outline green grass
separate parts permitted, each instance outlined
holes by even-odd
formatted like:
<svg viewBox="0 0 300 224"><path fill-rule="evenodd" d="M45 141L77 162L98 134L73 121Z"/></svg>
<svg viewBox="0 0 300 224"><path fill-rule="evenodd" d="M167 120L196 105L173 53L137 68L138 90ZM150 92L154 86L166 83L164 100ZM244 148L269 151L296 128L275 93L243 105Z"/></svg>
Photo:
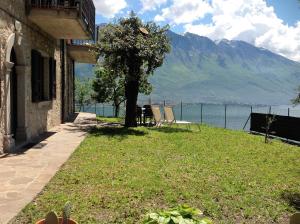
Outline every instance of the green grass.
<svg viewBox="0 0 300 224"><path fill-rule="evenodd" d="M101 122L106 123L104 122L111 123L123 123L123 121L124 119L120 117L108 117L98 116L97 119L100 123Z"/></svg>
<svg viewBox="0 0 300 224"><path fill-rule="evenodd" d="M140 223L145 213L175 206L184 203L201 209L217 223L287 223L288 216L296 210L292 202L300 194L300 151L298 147L274 141L270 144L264 144L264 137L251 135L242 132L202 126L200 131L196 125L189 130L181 126L172 128L164 127L159 129L142 127L133 129L115 128L104 128L94 130L80 146L62 168L45 188L43 192L19 214L13 223L31 223L44 216L49 211L53 209L59 212L67 200L71 201L73 205L72 217L81 223Z"/></svg>

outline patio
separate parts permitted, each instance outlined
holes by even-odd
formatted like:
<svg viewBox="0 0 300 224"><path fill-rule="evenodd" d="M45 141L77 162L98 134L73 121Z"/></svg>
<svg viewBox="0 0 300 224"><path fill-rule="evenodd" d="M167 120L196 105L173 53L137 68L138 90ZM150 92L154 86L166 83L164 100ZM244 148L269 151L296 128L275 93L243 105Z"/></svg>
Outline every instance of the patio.
<svg viewBox="0 0 300 224"><path fill-rule="evenodd" d="M55 174L66 161L87 135L89 128L95 124L95 115L87 113L80 113L73 122L63 124L51 130L43 135L38 143L29 145L21 150L19 153L6 155L0 158L0 180L1 184L0 195L0 208L1 212L0 221L1 224L6 223L19 213L22 209L36 197Z"/></svg>

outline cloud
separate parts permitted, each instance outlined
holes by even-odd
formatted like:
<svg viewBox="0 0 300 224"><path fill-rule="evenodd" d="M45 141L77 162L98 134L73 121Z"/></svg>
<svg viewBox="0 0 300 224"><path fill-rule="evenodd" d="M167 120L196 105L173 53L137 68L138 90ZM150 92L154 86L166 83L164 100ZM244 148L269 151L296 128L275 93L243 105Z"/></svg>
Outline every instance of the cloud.
<svg viewBox="0 0 300 224"><path fill-rule="evenodd" d="M153 10L157 10L156 9L161 7L162 5L167 3L168 0L141 0L142 6L142 12Z"/></svg>
<svg viewBox="0 0 300 224"><path fill-rule="evenodd" d="M103 16L108 18L112 18L113 17L123 9L127 7L127 2L124 0L94 0L94 2L96 9L97 14L99 14Z"/></svg>
<svg viewBox="0 0 300 224"><path fill-rule="evenodd" d="M166 21L172 24L176 24L189 23L202 18L208 13L211 12L211 7L208 2L207 2L203 0L173 0L173 1L170 7L167 7L163 9L161 14L155 16L154 20L158 22L162 21Z"/></svg>
<svg viewBox="0 0 300 224"><path fill-rule="evenodd" d="M162 9L161 13L155 17L156 21L164 21L172 24L183 25L185 32L189 32L208 37L214 40L227 39L242 40L250 43L256 46L265 48L289 58L293 60L300 61L300 21L293 26L285 24L276 14L272 6L268 6L264 0L173 0L173 3L168 7ZM201 23L201 19L206 15L211 16L211 22L207 24Z"/></svg>

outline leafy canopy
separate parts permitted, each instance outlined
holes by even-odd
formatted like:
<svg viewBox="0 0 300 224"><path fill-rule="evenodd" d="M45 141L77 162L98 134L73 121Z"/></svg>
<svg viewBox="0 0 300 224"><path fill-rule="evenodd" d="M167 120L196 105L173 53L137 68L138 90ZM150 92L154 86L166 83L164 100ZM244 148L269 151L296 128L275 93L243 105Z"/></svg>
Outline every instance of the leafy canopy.
<svg viewBox="0 0 300 224"><path fill-rule="evenodd" d="M91 92L92 94L91 87L91 80L87 79L83 79L75 78L75 100L80 106L80 107L85 104L87 104L91 102Z"/></svg>
<svg viewBox="0 0 300 224"><path fill-rule="evenodd" d="M147 78L149 75L153 74L154 70L162 65L166 53L170 51L170 44L166 32L169 28L168 26L161 27L152 22L144 23L132 12L128 18L121 18L116 24L109 24L102 28L99 34L99 40L97 46L97 54L103 58L104 62L108 63L117 70L122 70L125 77L125 81L138 80L141 85L149 85Z"/></svg>
<svg viewBox="0 0 300 224"><path fill-rule="evenodd" d="M295 96L294 100L293 98L291 102L295 105L299 105L300 103L300 85L297 89L297 94L298 94L296 98Z"/></svg>
<svg viewBox="0 0 300 224"><path fill-rule="evenodd" d="M116 72L112 70L108 70L103 67L97 67L95 70L95 79L93 80L93 84L92 84L94 92L93 97L97 102L102 103L106 103L110 102L119 103L123 102L125 100L124 91L124 78L123 76L119 76Z"/></svg>

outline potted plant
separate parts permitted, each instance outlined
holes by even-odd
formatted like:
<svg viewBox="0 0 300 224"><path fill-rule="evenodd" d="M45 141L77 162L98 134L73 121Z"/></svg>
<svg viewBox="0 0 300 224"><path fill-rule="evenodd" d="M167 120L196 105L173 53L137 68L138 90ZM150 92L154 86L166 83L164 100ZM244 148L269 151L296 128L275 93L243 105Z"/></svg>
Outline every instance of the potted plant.
<svg viewBox="0 0 300 224"><path fill-rule="evenodd" d="M58 217L58 215L53 211L49 212L46 216L45 219L40 220L35 223L38 224L78 224L77 222L71 219L70 220L71 207L71 203L69 202L67 202L64 207L63 211L63 215L62 217Z"/></svg>

